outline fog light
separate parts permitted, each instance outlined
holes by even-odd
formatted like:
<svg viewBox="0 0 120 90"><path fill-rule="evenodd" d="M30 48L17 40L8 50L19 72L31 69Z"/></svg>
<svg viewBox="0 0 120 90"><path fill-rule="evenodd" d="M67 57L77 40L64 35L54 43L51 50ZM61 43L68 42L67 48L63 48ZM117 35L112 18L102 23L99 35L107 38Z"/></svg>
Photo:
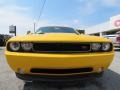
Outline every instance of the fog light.
<svg viewBox="0 0 120 90"><path fill-rule="evenodd" d="M18 73L20 74L24 74L24 69L20 68L18 68Z"/></svg>

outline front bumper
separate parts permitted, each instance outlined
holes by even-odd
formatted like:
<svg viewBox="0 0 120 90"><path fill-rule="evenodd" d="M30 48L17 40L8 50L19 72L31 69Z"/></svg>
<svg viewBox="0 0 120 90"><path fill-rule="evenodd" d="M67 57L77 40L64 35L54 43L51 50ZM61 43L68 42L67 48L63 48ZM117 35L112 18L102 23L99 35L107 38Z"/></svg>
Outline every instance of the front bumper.
<svg viewBox="0 0 120 90"><path fill-rule="evenodd" d="M61 83L66 82L79 81L83 80L87 80L95 78L98 78L104 75L102 74L105 72L101 72L99 73L92 73L81 75L83 74L79 75L75 75L69 76L70 75L66 76L55 76L41 75L37 75L23 74L15 73L18 78L23 80L26 81L36 81L51 82L63 82Z"/></svg>
<svg viewBox="0 0 120 90"><path fill-rule="evenodd" d="M99 68L102 68L103 71L106 70L112 61L113 59L114 54L113 50L112 52L94 53L85 53L69 54L47 54L43 53L45 54L35 53L26 53L12 52L6 51L5 53L8 63L10 66L14 71L14 72L19 73L19 69L23 69L25 75L26 74L33 74L46 75L51 75L55 76L60 75L66 75L64 74L59 74L55 75L57 74L41 73L32 73L31 70L31 69L35 68L42 69L66 69L83 68L89 67L93 68L93 71L89 73L92 73L97 72ZM78 74L79 73L72 73L70 74L69 72L69 76L70 75ZM79 75L80 74L81 74L80 72Z"/></svg>

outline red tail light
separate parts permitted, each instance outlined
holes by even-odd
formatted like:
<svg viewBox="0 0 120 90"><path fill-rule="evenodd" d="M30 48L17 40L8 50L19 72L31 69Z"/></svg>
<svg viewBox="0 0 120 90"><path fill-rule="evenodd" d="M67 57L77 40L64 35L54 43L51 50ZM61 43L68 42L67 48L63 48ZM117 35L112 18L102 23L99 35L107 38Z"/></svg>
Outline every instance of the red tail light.
<svg viewBox="0 0 120 90"><path fill-rule="evenodd" d="M120 36L116 38L119 43L120 41Z"/></svg>

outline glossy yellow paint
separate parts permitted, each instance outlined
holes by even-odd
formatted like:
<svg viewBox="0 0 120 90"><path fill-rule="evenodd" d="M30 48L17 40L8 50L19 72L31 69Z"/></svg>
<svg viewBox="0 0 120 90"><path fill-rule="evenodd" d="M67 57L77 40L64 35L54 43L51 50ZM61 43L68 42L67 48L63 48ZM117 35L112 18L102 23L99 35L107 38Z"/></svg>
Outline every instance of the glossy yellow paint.
<svg viewBox="0 0 120 90"><path fill-rule="evenodd" d="M5 53L8 63L12 69L17 73L19 68L23 68L25 74L33 74L30 71L31 68L38 68L55 69L65 69L78 68L91 67L95 70L92 72L97 72L98 68L102 67L104 71L105 70L106 70L111 63L113 59L114 55L114 51L109 52L95 53L85 53L67 54L62 54L44 53L29 53L11 52L6 50ZM52 34L34 35L19 36L11 38L8 42L43 42L109 42L111 41L105 38L103 38L92 36L84 35L66 34L54 34L50 33Z"/></svg>
<svg viewBox="0 0 120 90"><path fill-rule="evenodd" d="M33 34L29 35L21 36L14 37L9 40L9 42L12 41L16 41L27 42L25 41L32 42L30 41L38 42L36 41L43 42L111 42L109 39L105 38L101 38L96 36L82 35L71 34L65 33L51 33L47 34Z"/></svg>

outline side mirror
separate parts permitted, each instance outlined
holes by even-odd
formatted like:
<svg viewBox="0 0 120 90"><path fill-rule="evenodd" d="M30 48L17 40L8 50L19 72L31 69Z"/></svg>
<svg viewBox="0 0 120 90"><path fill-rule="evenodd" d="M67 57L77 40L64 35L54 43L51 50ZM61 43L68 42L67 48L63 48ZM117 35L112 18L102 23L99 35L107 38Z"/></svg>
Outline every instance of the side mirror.
<svg viewBox="0 0 120 90"><path fill-rule="evenodd" d="M32 34L31 31L27 31L27 34Z"/></svg>

